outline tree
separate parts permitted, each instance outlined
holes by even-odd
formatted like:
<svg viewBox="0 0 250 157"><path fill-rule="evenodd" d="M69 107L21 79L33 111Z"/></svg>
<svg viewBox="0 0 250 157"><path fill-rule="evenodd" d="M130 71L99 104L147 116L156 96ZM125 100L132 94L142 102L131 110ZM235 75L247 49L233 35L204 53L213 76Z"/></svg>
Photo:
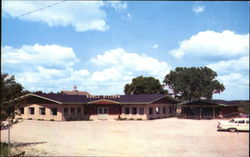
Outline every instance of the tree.
<svg viewBox="0 0 250 157"><path fill-rule="evenodd" d="M211 99L213 94L223 92L225 89L224 85L220 83L215 78L217 75L217 73L207 67L194 67L188 68L184 67L177 67L174 72L171 69L170 73L166 75L164 80L163 82L173 90L175 94L181 94L183 100L189 101L203 97L207 98L209 100Z"/></svg>
<svg viewBox="0 0 250 157"><path fill-rule="evenodd" d="M160 94L167 93L167 90L164 90L162 85L160 84L159 80L154 78L155 77L148 77L138 76L140 77L133 78L131 84L126 84L124 88L124 93L128 95L132 95L147 94Z"/></svg>
<svg viewBox="0 0 250 157"><path fill-rule="evenodd" d="M16 82L14 76L11 76L7 74L1 74L1 85L0 83L1 88L0 89L1 89L0 106L1 115L0 120L1 122L5 120L9 117L12 117L13 119L15 112L15 107L18 102L19 101L14 101L11 103L9 102L23 95L23 89L22 85Z"/></svg>

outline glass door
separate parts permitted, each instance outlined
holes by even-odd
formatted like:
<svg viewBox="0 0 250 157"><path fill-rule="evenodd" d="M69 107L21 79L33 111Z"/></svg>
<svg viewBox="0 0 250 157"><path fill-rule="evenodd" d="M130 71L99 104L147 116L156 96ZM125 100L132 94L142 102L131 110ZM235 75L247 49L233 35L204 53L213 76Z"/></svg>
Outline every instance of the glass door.
<svg viewBox="0 0 250 157"><path fill-rule="evenodd" d="M108 107L98 107L97 109L98 119L103 120L108 119Z"/></svg>

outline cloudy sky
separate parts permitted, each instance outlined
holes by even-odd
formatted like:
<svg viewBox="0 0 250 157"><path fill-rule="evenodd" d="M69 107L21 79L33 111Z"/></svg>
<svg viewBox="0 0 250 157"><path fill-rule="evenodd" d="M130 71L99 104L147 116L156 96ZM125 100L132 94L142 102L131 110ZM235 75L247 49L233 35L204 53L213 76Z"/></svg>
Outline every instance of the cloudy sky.
<svg viewBox="0 0 250 157"><path fill-rule="evenodd" d="M173 2L161 1L155 2L109 1L37 1L3 1L2 26L2 56L1 60L2 71L15 76L17 81L21 83L27 90L34 91L41 90L45 92L67 90L72 90L73 85L77 85L78 90L88 91L92 94L123 94L124 85L131 82L132 78L142 75L155 77L162 82L166 74L178 67L194 67L208 66L217 72L219 81L225 85L226 89L223 93L214 95L214 98L230 100L241 99L249 99L249 2Z"/></svg>

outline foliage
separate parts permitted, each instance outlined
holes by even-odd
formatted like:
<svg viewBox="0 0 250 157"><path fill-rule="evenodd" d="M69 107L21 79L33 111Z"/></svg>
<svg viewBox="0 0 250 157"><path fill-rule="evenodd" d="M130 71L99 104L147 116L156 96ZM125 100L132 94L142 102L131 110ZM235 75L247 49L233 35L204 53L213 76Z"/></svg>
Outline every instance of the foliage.
<svg viewBox="0 0 250 157"><path fill-rule="evenodd" d="M182 99L188 101L195 99L200 99L198 98L204 97L208 99L209 100L211 99L213 94L223 92L225 88L223 84L219 83L215 78L218 74L209 68L205 67L194 67L188 68L184 67L177 67L173 72L171 69L170 73L165 76L165 78L163 82L167 84L173 90L175 94L180 94L182 95Z"/></svg>
<svg viewBox="0 0 250 157"><path fill-rule="evenodd" d="M126 84L124 88L124 90L125 94L130 95L148 94L160 94L167 93L167 91L163 89L163 88L158 79L156 79L153 77L148 77L138 76L140 77L133 78L131 84Z"/></svg>
<svg viewBox="0 0 250 157"><path fill-rule="evenodd" d="M14 101L13 100L18 97L19 97L24 94L22 85L18 83L15 81L15 77L7 74L1 74L1 82L0 86L1 91L0 104L1 115L0 120L2 121L7 119L7 117L11 117L13 118L15 113L14 112L15 108L18 103L17 101ZM14 102L11 103L9 102L12 101Z"/></svg>
<svg viewBox="0 0 250 157"><path fill-rule="evenodd" d="M1 147L0 152L0 156L8 156L8 145L5 143L0 143L0 149Z"/></svg>
<svg viewBox="0 0 250 157"><path fill-rule="evenodd" d="M245 101L247 102L242 102L240 107L239 108L239 112L249 114L250 113L250 109L249 108L250 104L249 101Z"/></svg>

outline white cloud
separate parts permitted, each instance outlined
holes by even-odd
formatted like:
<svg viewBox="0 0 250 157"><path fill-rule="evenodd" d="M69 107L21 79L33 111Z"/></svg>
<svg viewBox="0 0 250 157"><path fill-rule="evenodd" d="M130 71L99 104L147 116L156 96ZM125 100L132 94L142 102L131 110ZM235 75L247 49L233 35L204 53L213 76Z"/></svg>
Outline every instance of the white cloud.
<svg viewBox="0 0 250 157"><path fill-rule="evenodd" d="M207 65L210 68L217 72L222 73L228 73L233 71L248 70L249 70L249 56L245 56L238 59L236 59L225 61L219 61L219 62Z"/></svg>
<svg viewBox="0 0 250 157"><path fill-rule="evenodd" d="M232 72L234 73L229 73L224 75L218 76L218 80L222 83L223 83L225 87L225 91L219 95L218 94L214 95L215 100L216 99L220 98L218 99L236 100L238 99L239 100L245 99L249 97L249 75L243 75L239 73L236 73Z"/></svg>
<svg viewBox="0 0 250 157"><path fill-rule="evenodd" d="M205 5L194 5L193 7L193 11L196 13L200 13L204 11L205 7Z"/></svg>
<svg viewBox="0 0 250 157"><path fill-rule="evenodd" d="M33 22L41 22L46 24L49 26L72 26L76 31L81 32L91 30L106 31L109 27L106 22L107 19L105 10L102 8L105 6L105 2L99 1L65 1L56 5L52 5L59 2L56 1L3 1L3 16L9 16L13 18L17 17L22 20ZM123 2L109 2L111 7L117 10L125 9L127 8L127 4ZM19 16L30 12L50 5L54 6L28 14L24 16L20 17Z"/></svg>
<svg viewBox="0 0 250 157"><path fill-rule="evenodd" d="M85 69L75 70L71 68L60 69L46 68L45 68L41 66L33 67L34 68L30 71L20 72L15 73L16 80L22 84L25 88L25 89L32 90L42 90L47 92L50 91L61 91L62 89L70 87L76 83L80 85L80 84L84 84L84 81L89 77L90 73L89 71Z"/></svg>
<svg viewBox="0 0 250 157"><path fill-rule="evenodd" d="M3 60L4 64L17 65L23 65L27 66L27 65L31 66L36 65L46 65L51 66L55 65L64 66L70 66L74 65L74 63L79 61L76 56L72 48L60 46L58 45L42 45L37 44L33 45L24 45L20 48L14 48L9 46L5 46L2 48Z"/></svg>
<svg viewBox="0 0 250 157"><path fill-rule="evenodd" d="M248 86L249 84L249 78L246 76L241 75L243 74L237 73L230 73L225 75L219 76L218 75L218 80L223 82L226 85L231 85L244 86Z"/></svg>
<svg viewBox="0 0 250 157"><path fill-rule="evenodd" d="M96 83L94 86L99 86L99 89L97 93L106 94L117 94L115 93L123 94L124 84L131 82L132 78L142 75L145 76L152 76L162 81L164 77L170 70L170 65L167 63L145 55L141 54L128 52L120 48L116 48L118 49L114 49L106 51L104 53L90 59L90 61L94 66L102 67L102 70L93 72L91 77L91 81Z"/></svg>
<svg viewBox="0 0 250 157"><path fill-rule="evenodd" d="M171 50L170 53L176 58L181 58L184 56L200 57L204 59L209 56L212 57L221 57L228 58L233 57L244 56L248 55L249 47L249 34L239 35L241 34L236 34L232 31L228 30L224 30L223 32L217 32L211 31L199 32L198 34L194 35L189 39L180 42L179 48Z"/></svg>
<svg viewBox="0 0 250 157"><path fill-rule="evenodd" d="M131 14L129 13L127 13L126 17L123 18L127 20L132 20L133 18Z"/></svg>
<svg viewBox="0 0 250 157"><path fill-rule="evenodd" d="M152 47L153 49L157 49L159 46L156 42Z"/></svg>
<svg viewBox="0 0 250 157"><path fill-rule="evenodd" d="M119 49L114 49L107 51L100 55L98 55L94 58L90 59L92 63L98 66L107 66L107 65L122 69L122 71L137 72L144 72L150 75L161 77L166 74L170 71L170 65L165 62L157 60L157 59L147 56L142 54L142 55L135 53L126 52L124 49L118 48Z"/></svg>
<svg viewBox="0 0 250 157"><path fill-rule="evenodd" d="M188 39L181 41L178 48L169 51L175 58L192 61L200 62L202 66L203 64L210 68L217 72L219 81L224 84L225 88L226 88L224 92L220 94L215 94L213 98L230 100L235 99L244 99L248 98L249 90L249 52L249 34L237 34L234 32L229 30L225 30L221 32L209 31L200 32L192 36Z"/></svg>
<svg viewBox="0 0 250 157"><path fill-rule="evenodd" d="M2 63L4 72L15 75L17 81L21 83L25 88L25 89L33 91L40 90L47 92L54 91L71 90L73 85L76 84L79 90L86 90L93 94L123 94L124 85L132 80L132 78L142 75L147 76L154 76L162 81L165 75L170 71L170 67L167 63L142 54L130 53L121 48L109 50L84 62L88 62L91 64L92 70L83 67L79 69L74 68L75 63L79 61L72 48L60 46L61 45L42 45L37 44L33 45L24 45L19 48L13 48L9 46L2 47L3 57Z"/></svg>
<svg viewBox="0 0 250 157"><path fill-rule="evenodd" d="M76 82L80 83L85 81L91 74L88 70L83 68L78 70L72 68L79 60L76 56L72 48L68 47L64 47L59 45L42 45L36 44L34 45L24 45L19 48L13 48L9 46L4 46L2 49L2 53L3 57L2 60L2 64L4 68L4 71L15 76L16 80L22 84L26 88L24 89L32 90L55 91L59 91L66 87L71 86Z"/></svg>
<svg viewBox="0 0 250 157"><path fill-rule="evenodd" d="M108 4L116 10L123 10L127 9L127 3L126 3L119 1L107 1L107 5Z"/></svg>

